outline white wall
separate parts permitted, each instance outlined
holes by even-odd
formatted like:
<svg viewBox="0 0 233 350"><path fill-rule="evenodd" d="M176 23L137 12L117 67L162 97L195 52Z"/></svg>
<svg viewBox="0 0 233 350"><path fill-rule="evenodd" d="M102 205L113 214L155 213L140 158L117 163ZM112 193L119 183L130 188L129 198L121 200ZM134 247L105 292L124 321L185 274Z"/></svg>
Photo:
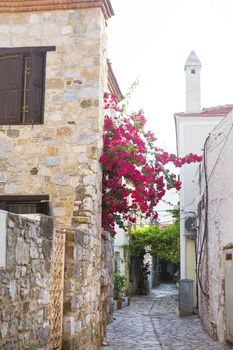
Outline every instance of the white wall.
<svg viewBox="0 0 233 350"><path fill-rule="evenodd" d="M233 150L233 114L231 113L219 124L211 134L210 138L207 145L207 155L206 159L207 165L208 189L208 233L206 237L203 256L201 260L201 279L203 287L209 294L209 299L205 297L199 287L200 309L200 315L203 322L211 335L213 334L213 324L216 325L217 336L220 341L224 341L226 328L225 317L225 302L224 285L226 262L226 252L233 247ZM205 225L205 215L206 205L202 205L202 210L199 216L200 223L200 227L198 235L199 241L199 253ZM205 200L204 192L206 187L204 175L202 166L201 184L199 194L199 202ZM233 264L233 260L226 263ZM233 299L232 287L231 289L232 299ZM232 310L227 311L232 313Z"/></svg>
<svg viewBox="0 0 233 350"><path fill-rule="evenodd" d="M116 229L116 233L117 233L114 238L114 246L121 246L127 244L128 244L128 236L126 232L121 227L120 229L117 225Z"/></svg>
<svg viewBox="0 0 233 350"><path fill-rule="evenodd" d="M120 271L121 275L127 276L126 275L128 271L128 266L126 266L126 263L124 255L125 253L125 246L129 244L128 236L126 232L122 229L118 227L116 227L116 230L117 234L115 235L114 242L114 253L115 263L117 260L118 267Z"/></svg>
<svg viewBox="0 0 233 350"><path fill-rule="evenodd" d="M178 157L182 157L191 152L198 155L202 155L204 143L209 134L222 119L222 117L179 116L175 115ZM189 247L187 249L184 235L185 231L184 226L184 219L189 211L194 211L195 207L195 175L198 165L199 164L187 164L181 168L180 175L180 179L182 183L182 187L180 193L180 202L181 218L180 233L181 255L180 268L181 278L194 278L195 274L194 258L188 263L193 266L187 266L186 258L187 258ZM194 245L190 242L192 247Z"/></svg>

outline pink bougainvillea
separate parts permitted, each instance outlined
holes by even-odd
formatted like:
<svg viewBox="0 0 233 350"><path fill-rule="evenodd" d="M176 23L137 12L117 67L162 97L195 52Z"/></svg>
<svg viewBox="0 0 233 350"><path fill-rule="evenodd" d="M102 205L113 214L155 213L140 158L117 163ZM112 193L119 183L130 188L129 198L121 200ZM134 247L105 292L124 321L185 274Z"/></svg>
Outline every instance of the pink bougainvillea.
<svg viewBox="0 0 233 350"><path fill-rule="evenodd" d="M181 184L177 177L165 166L169 163L173 163L177 168L187 163L200 162L202 157L196 155L191 153L185 157L179 158L174 154L170 154L155 145L156 139L155 135L150 131L145 130L146 119L142 110L137 113L126 114L124 105L119 105L116 101L116 97L105 92L104 101L106 112L104 123L104 144L103 153L100 158L103 168L103 180L102 223L103 229L113 235L115 235L115 224L123 228L127 222L135 223L135 213L139 212L146 217L156 222L158 215L156 211L156 207L159 202L164 196L167 189L175 188L176 190L180 190Z"/></svg>

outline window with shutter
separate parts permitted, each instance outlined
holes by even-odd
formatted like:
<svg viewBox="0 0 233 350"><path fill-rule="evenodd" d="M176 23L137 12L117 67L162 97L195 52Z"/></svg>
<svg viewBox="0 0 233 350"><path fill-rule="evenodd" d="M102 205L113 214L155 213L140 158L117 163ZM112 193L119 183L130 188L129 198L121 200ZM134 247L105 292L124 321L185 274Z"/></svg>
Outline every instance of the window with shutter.
<svg viewBox="0 0 233 350"><path fill-rule="evenodd" d="M20 123L20 115L22 88L22 78L23 62L23 58L22 54L0 56L0 122L9 124L14 123Z"/></svg>
<svg viewBox="0 0 233 350"><path fill-rule="evenodd" d="M10 195L6 195L4 196L0 196L0 209L8 211L13 213L20 214L33 214L38 213L42 214L49 215L49 196L47 195L37 195L33 196L33 195L29 196L25 195L16 195L12 196Z"/></svg>
<svg viewBox="0 0 233 350"><path fill-rule="evenodd" d="M31 53L31 67L30 71L29 90L29 99L28 97L29 110L27 115L24 122L31 123L38 123L42 122L43 111L44 89L44 80L45 76L44 72L45 64L45 52L36 51Z"/></svg>
<svg viewBox="0 0 233 350"><path fill-rule="evenodd" d="M46 55L47 51L54 51L56 47L33 47L29 48L0 48L0 124L39 124L43 123L44 96L45 82L45 69Z"/></svg>

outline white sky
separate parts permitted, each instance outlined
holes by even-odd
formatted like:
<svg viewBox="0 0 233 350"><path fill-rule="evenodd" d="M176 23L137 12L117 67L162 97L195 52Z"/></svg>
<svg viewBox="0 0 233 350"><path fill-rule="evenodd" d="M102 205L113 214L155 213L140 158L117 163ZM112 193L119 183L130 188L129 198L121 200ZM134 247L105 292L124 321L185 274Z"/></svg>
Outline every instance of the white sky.
<svg viewBox="0 0 233 350"><path fill-rule="evenodd" d="M176 112L185 111L185 83L184 64L191 50L195 51L202 63L201 82L202 107L216 106L220 104L233 103L232 85L233 75L233 0L111 0L116 15L108 21L108 29L109 41L108 56L112 62L113 68L123 93L125 93L130 84L140 75L140 83L132 100L133 109L143 108L147 117L149 129L155 132L160 141L159 145L169 151L176 152L174 122L173 114Z"/></svg>
<svg viewBox="0 0 233 350"><path fill-rule="evenodd" d="M148 122L148 128L154 132L159 139L158 145L171 152L176 152L176 146L174 122L173 116L175 112L185 111L185 81L184 64L191 50L195 51L202 63L201 82L202 107L216 106L222 104L233 103L233 0L111 0L116 15L108 21L108 27L109 43L108 54L123 94L134 80L140 75L140 84L133 96L131 107L135 109L144 109ZM169 196L167 200L172 201L173 197ZM167 221L165 216L161 221ZM164 205L158 209L165 209Z"/></svg>

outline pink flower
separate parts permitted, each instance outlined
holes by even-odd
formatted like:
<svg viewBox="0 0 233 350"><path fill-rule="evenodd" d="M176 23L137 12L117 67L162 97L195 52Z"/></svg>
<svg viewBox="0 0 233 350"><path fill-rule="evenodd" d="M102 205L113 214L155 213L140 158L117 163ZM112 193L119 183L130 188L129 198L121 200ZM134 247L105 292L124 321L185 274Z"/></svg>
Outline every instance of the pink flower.
<svg viewBox="0 0 233 350"><path fill-rule="evenodd" d="M144 130L146 119L142 110L137 113L133 113L130 115L125 114L125 108L120 106L117 102L117 96L106 93L104 95L104 108L112 113L106 113L104 120L103 153L98 161L102 164L103 174L102 220L102 225L105 232L109 232L113 237L116 233L115 228L116 223L122 227L128 222L135 223L136 220L132 213L140 213L147 217L157 221L158 214L155 210L156 206L165 194L165 188L175 188L180 191L181 183L176 179L176 175L171 173L169 169L165 167L168 163L173 163L176 167L180 167L186 164L202 161L202 157L191 153L185 157L179 158L174 154L170 154L155 145L156 138L153 132Z"/></svg>

